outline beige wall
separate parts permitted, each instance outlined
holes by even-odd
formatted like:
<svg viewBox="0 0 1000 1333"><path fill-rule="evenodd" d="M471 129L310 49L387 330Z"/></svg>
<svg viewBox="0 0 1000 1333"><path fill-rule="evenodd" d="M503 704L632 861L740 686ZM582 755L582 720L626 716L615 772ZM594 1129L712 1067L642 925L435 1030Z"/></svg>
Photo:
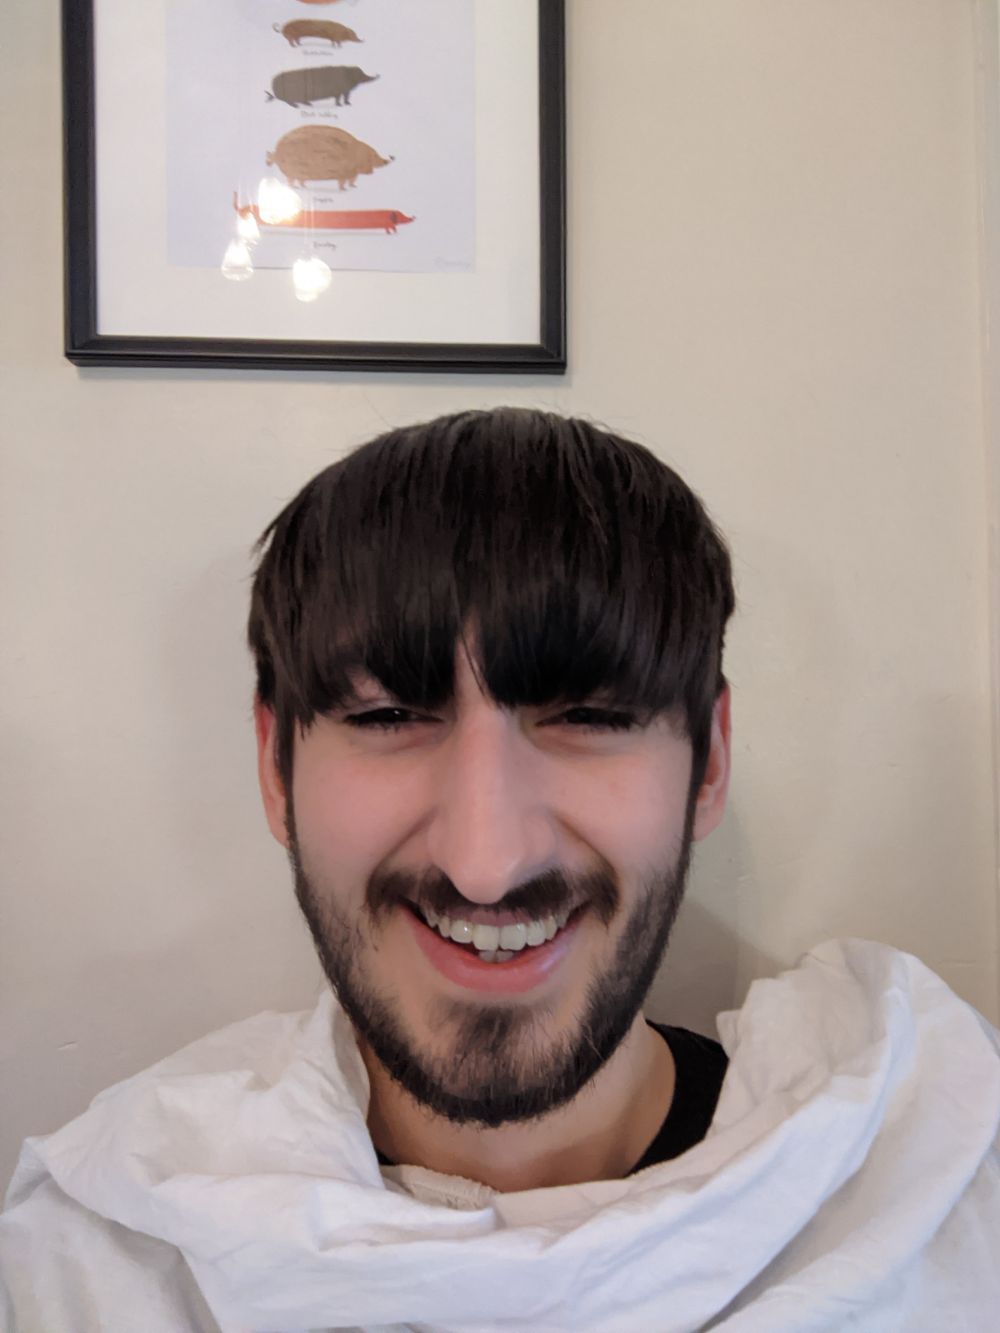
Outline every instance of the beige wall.
<svg viewBox="0 0 1000 1333"><path fill-rule="evenodd" d="M102 1087L217 1025L255 1010L309 1005L319 975L291 901L286 868L258 813L249 718L250 673L242 642L249 543L277 508L317 468L378 430L456 407L509 401L588 413L652 445L701 491L733 541L742 607L730 641L737 744L732 809L723 828L700 852L691 896L652 1009L699 1026L742 997L747 984L828 935L868 935L916 952L994 1020L998 997L985 464L979 341L974 45L970 0L569 0L571 373L563 380L75 370L61 356L59 40L55 0L7 0L3 44L3 433L0 457L0 841L2 849L0 1182L23 1134L54 1129Z"/></svg>

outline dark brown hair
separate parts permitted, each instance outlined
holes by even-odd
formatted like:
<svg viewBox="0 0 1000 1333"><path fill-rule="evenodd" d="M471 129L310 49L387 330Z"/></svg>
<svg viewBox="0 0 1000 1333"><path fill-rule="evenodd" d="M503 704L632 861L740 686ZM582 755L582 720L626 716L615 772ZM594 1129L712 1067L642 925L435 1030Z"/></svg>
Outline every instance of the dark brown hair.
<svg viewBox="0 0 1000 1333"><path fill-rule="evenodd" d="M266 529L259 542L248 629L260 700L276 712L279 769L290 785L296 727L306 731L317 716L353 702L351 671L363 669L405 706L430 711L442 708L453 695L455 644L471 622L476 630L476 670L482 687L500 707L574 704L600 694L601 704L677 715L693 745L694 780L700 785L709 746L713 705L724 684L722 654L725 627L734 605L730 559L724 542L692 490L648 449L585 422L531 410L505 408L452 415L385 433L317 474Z"/></svg>

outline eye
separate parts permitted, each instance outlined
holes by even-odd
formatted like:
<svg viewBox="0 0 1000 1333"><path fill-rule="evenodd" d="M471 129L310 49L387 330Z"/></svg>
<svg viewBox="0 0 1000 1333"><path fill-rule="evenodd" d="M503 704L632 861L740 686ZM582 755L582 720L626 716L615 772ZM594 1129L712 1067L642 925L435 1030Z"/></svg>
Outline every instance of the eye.
<svg viewBox="0 0 1000 1333"><path fill-rule="evenodd" d="M576 706L565 711L556 718L556 722L568 722L574 729L588 732L627 731L638 728L641 724L639 717L634 713L581 706Z"/></svg>
<svg viewBox="0 0 1000 1333"><path fill-rule="evenodd" d="M543 725L568 724L574 731L588 733L624 732L637 729L643 724L637 714L624 711L602 709L584 706L573 706ZM346 715L343 719L344 724L355 729L388 733L397 732L410 725L435 721L405 708L399 707L384 707L360 713Z"/></svg>
<svg viewBox="0 0 1000 1333"><path fill-rule="evenodd" d="M410 723L426 720L406 709L397 707L385 707L358 714L346 715L343 720L346 725L359 729L392 732L398 731Z"/></svg>

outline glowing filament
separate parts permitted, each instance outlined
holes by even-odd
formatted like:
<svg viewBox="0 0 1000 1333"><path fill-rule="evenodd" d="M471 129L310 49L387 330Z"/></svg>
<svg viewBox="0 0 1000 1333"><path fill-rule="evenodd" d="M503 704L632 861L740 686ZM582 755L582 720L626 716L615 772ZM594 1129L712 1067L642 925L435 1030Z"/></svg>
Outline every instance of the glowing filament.
<svg viewBox="0 0 1000 1333"><path fill-rule="evenodd" d="M250 278L254 273L251 255L246 242L238 238L231 241L227 247L221 266L221 271L224 277L233 281L242 281Z"/></svg>
<svg viewBox="0 0 1000 1333"><path fill-rule="evenodd" d="M252 212L248 211L237 216L237 235L248 245L252 245L260 239L260 231L256 218Z"/></svg>
<svg viewBox="0 0 1000 1333"><path fill-rule="evenodd" d="M261 221L267 224L277 224L292 219L302 211L302 200L296 191L286 184L273 177L267 177L261 180L258 191L257 211Z"/></svg>
<svg viewBox="0 0 1000 1333"><path fill-rule="evenodd" d="M301 258L295 261L292 271L295 294L301 302L311 302L317 299L318 295L329 287L332 279L331 269L323 260L316 256Z"/></svg>

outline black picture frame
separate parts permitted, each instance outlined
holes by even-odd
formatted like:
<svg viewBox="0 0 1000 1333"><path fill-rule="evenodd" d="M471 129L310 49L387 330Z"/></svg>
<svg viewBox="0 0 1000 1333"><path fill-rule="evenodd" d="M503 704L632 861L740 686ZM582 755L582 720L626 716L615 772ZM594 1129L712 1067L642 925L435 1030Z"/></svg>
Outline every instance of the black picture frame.
<svg viewBox="0 0 1000 1333"><path fill-rule="evenodd" d="M94 22L94 0L63 0L65 356L77 366L116 366L398 372L436 372L560 374L566 371L566 195L565 0L538 0L538 85L540 201L539 234L540 274L538 341L530 343L331 342L101 334L98 330Z"/></svg>

